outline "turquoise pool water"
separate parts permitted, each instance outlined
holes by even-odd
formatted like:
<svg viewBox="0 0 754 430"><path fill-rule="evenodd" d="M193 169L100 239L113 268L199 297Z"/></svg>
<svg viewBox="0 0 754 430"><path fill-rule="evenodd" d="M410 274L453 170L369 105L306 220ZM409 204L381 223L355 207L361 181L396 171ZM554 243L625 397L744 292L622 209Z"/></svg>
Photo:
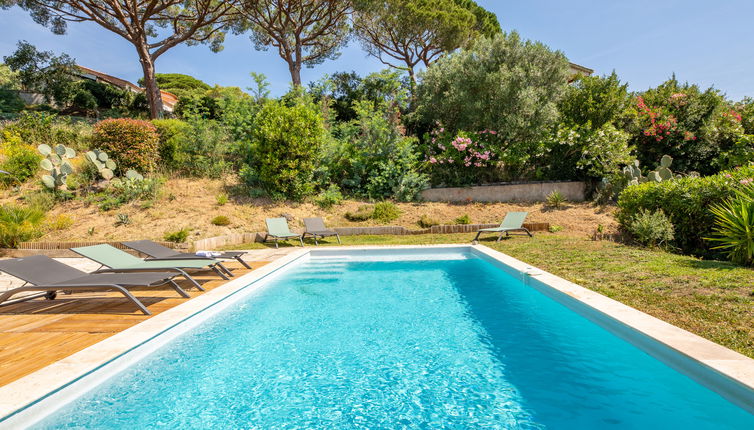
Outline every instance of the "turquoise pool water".
<svg viewBox="0 0 754 430"><path fill-rule="evenodd" d="M516 429L655 429L753 429L754 416L535 290L485 260L471 257L429 261L352 261L334 258L312 259L293 266L282 275L197 328L185 334L41 422L37 428L302 429L390 429L399 428Z"/></svg>

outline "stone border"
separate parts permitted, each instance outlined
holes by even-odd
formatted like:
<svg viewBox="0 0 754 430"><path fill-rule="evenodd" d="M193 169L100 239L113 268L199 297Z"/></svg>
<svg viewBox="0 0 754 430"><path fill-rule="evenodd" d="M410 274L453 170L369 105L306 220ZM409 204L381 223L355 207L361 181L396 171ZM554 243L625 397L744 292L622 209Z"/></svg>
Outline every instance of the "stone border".
<svg viewBox="0 0 754 430"><path fill-rule="evenodd" d="M451 225L437 225L429 228L413 230L402 226L378 226L338 227L332 228L341 236L376 235L407 235L475 233L480 229L498 227L500 224L453 224ZM265 235L264 231L254 233L239 233L196 240L192 246L192 250L212 250L226 246L234 246L252 242L262 242ZM550 223L530 223L523 223L523 226L533 232L544 231L549 231Z"/></svg>
<svg viewBox="0 0 754 430"><path fill-rule="evenodd" d="M467 249L512 274L522 277L525 283L637 346L656 358L687 375L741 407L754 413L754 360L743 355L609 298L482 245L437 245L413 246L386 246L332 247L320 251L327 254L386 249L420 250L425 249ZM0 388L0 428L11 428L34 419L33 407L43 403L49 413L93 387L104 377L98 371L118 372L160 347L165 342L148 342L169 330L171 338L195 327L234 302L244 297L237 292L248 288L258 288L264 284L250 285L280 273L279 269L306 255L320 253L315 249L301 249L237 279L149 319L27 376ZM106 370L103 366L112 363ZM211 308L216 312L205 312Z"/></svg>

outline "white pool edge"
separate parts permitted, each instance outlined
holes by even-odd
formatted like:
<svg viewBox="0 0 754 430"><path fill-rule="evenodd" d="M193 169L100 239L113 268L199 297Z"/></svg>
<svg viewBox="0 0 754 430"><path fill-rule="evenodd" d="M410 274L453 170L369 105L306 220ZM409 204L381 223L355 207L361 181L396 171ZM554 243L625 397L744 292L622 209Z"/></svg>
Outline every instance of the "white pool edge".
<svg viewBox="0 0 754 430"><path fill-rule="evenodd" d="M703 374L690 376L742 407L754 413L754 404L741 401L741 390L754 394L754 360L736 352L614 300L482 245L411 245L407 246L373 246L310 248L297 250L260 268L155 316L93 345L0 388L0 428L18 428L43 419L33 412L43 403L54 407L44 409L50 412L100 383L92 374L107 365L106 373L112 374L120 371L162 346L164 342L149 342L171 330L171 334L165 341L186 332L235 302L231 297L235 295L238 301L247 295L237 293L247 288L252 291L266 283L257 281L272 278L282 268L307 255L392 249L435 249L470 250L499 264L510 273L520 273L529 280L528 284L571 308L576 304L594 312L586 316L604 327L617 323L643 335L728 380L739 385L738 389L720 390L709 386L717 381L706 381ZM564 297L574 302L570 305L562 302ZM128 359L116 360L128 352Z"/></svg>

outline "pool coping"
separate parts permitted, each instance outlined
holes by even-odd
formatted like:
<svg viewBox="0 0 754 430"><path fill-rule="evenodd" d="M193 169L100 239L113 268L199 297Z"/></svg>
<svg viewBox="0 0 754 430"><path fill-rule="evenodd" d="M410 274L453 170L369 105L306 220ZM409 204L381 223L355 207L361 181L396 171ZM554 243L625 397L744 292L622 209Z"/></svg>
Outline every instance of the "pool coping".
<svg viewBox="0 0 754 430"><path fill-rule="evenodd" d="M300 258L317 251L325 253L348 251L391 249L466 249L487 257L542 284L611 319L634 330L754 392L754 360L741 354L612 299L547 272L483 245L452 244L448 245L408 245L307 248L294 251L264 266L153 317L6 385L0 387L0 428L12 422L15 415L128 352L145 344L158 335L218 304L241 290L248 288L254 289L265 283L256 283Z"/></svg>

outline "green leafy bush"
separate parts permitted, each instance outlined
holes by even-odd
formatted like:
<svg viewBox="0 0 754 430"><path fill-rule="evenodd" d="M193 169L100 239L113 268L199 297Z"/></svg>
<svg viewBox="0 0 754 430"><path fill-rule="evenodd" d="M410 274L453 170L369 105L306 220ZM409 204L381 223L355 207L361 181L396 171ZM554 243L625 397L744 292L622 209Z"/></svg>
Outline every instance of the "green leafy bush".
<svg viewBox="0 0 754 430"><path fill-rule="evenodd" d="M428 182L427 176L419 171L420 165L415 139L404 135L399 120L399 113L396 108L385 103L376 104L372 101L362 100L354 103L353 108L357 116L354 120L336 125L333 131L334 138L327 143L322 151L320 165L316 172L319 183L336 183L343 190L349 193L373 199L392 198L401 201L414 201Z"/></svg>
<svg viewBox="0 0 754 430"><path fill-rule="evenodd" d="M343 199L343 196L338 186L332 183L327 189L319 193L314 199L314 203L318 206L323 209L328 209L341 203Z"/></svg>
<svg viewBox="0 0 754 430"><path fill-rule="evenodd" d="M383 223L388 223L397 219L400 217L401 213L400 209L393 203L388 201L385 201L374 204L374 211L371 218Z"/></svg>
<svg viewBox="0 0 754 430"><path fill-rule="evenodd" d="M423 214L417 222L418 225L422 228L429 228L433 226L440 225L440 222L436 220L425 214Z"/></svg>
<svg viewBox="0 0 754 430"><path fill-rule="evenodd" d="M705 177L685 177L671 181L655 182L648 182L627 187L619 196L617 217L622 226L627 229L633 218L643 210L654 211L663 210L674 226L674 239L672 245L686 253L710 257L720 257L724 255L718 250L712 250L710 243L703 239L711 236L715 225L715 216L708 208L723 203L736 195L736 190L742 187L741 180L745 183L754 177L754 165L740 168Z"/></svg>
<svg viewBox="0 0 754 430"><path fill-rule="evenodd" d="M450 132L493 130L500 134L499 144L489 149L508 162L506 166L512 176L521 171L558 119L557 101L567 88L568 72L568 63L562 53L553 51L541 43L521 40L519 35L515 32L490 38L478 38L470 48L461 50L442 57L424 72L416 93L418 118L427 127L435 127L438 123Z"/></svg>
<svg viewBox="0 0 754 430"><path fill-rule="evenodd" d="M312 193L314 189L312 181L316 160L326 135L323 118L314 104L299 97L290 106L281 101L267 101L257 116L257 126L253 134L254 140L248 153L249 163L242 175L249 186L262 188L274 197L299 200Z"/></svg>
<svg viewBox="0 0 754 430"><path fill-rule="evenodd" d="M638 242L646 246L662 246L671 242L674 237L674 229L673 225L662 210L652 211L646 210L642 210L634 216L628 226L629 231Z"/></svg>
<svg viewBox="0 0 754 430"><path fill-rule="evenodd" d="M546 203L550 206L556 209L560 209L567 201L564 195L557 190L554 190L550 193L549 193L546 199Z"/></svg>
<svg viewBox="0 0 754 430"><path fill-rule="evenodd" d="M713 249L722 251L734 262L746 265L754 264L754 183L748 182L746 187L738 192L735 198L709 208L715 217L715 225L712 237L706 239L717 244Z"/></svg>
<svg viewBox="0 0 754 430"><path fill-rule="evenodd" d="M106 193L103 198L99 195L99 206L101 210L106 211L114 209L132 201L139 200L154 200L158 195L159 191L164 183L164 180L160 178L131 178L126 177L113 179L110 183Z"/></svg>
<svg viewBox="0 0 754 430"><path fill-rule="evenodd" d="M160 153L161 165L174 172L185 176L219 178L232 169L238 146L224 125L217 121L191 117L187 122L173 119L152 121L158 131L160 138Z"/></svg>
<svg viewBox="0 0 754 430"><path fill-rule="evenodd" d="M729 150L744 132L741 122L741 116L727 103L723 94L715 88L701 89L696 85L680 83L674 76L657 87L647 90L636 97L633 118L628 127L632 137L631 143L637 150L637 157L643 165L650 165L665 154L673 156L675 170L682 172L697 172L703 175L715 174L718 170L712 161L718 158L721 152Z"/></svg>
<svg viewBox="0 0 754 430"><path fill-rule="evenodd" d="M39 168L39 164L42 158L34 146L24 144L19 135L6 132L0 135L0 166L0 170L8 171L11 175L0 175L0 183L7 184L15 182L25 182L34 177Z"/></svg>
<svg viewBox="0 0 754 430"><path fill-rule="evenodd" d="M231 223L230 219L226 216L221 215L214 217L211 221L212 224L218 226L227 226L231 224Z"/></svg>
<svg viewBox="0 0 754 430"><path fill-rule="evenodd" d="M20 97L16 91L0 88L0 112L7 113L14 113L19 112L24 109L25 105L24 101Z"/></svg>
<svg viewBox="0 0 754 430"><path fill-rule="evenodd" d="M229 198L228 194L224 193L221 193L216 196L216 201L219 206L223 206L228 203L229 199Z"/></svg>
<svg viewBox="0 0 754 430"><path fill-rule="evenodd" d="M550 225L548 229L550 233L555 233L559 232L563 230L563 227L559 225L553 224L551 225Z"/></svg>
<svg viewBox="0 0 754 430"><path fill-rule="evenodd" d="M176 168L176 154L183 140L185 140L190 133L191 127L188 123L177 119L156 119L151 121L155 127L159 137L159 146L160 164L169 168Z"/></svg>
<svg viewBox="0 0 754 430"><path fill-rule="evenodd" d="M12 134L18 135L24 143L34 146L45 144L51 147L62 145L70 147L78 152L89 148L91 143L92 127L85 121L75 121L69 117L60 117L54 114L43 112L24 111L19 115L18 119L4 125L3 130Z"/></svg>
<svg viewBox="0 0 754 430"><path fill-rule="evenodd" d="M354 212L346 212L344 216L348 220L353 222L357 222L366 221L373 218L374 212L374 207L369 205L365 205L360 207Z"/></svg>
<svg viewBox="0 0 754 430"><path fill-rule="evenodd" d="M179 243L183 243L187 240L190 233L190 228L184 228L179 230L170 232L166 232L163 239L169 242Z"/></svg>
<svg viewBox="0 0 754 430"><path fill-rule="evenodd" d="M40 209L28 206L21 206L8 204L0 206L0 248L16 248L20 242L32 240L37 238L43 235L42 224L45 218L45 212Z"/></svg>
<svg viewBox="0 0 754 430"><path fill-rule="evenodd" d="M461 225L466 225L471 224L471 219L469 215L468 214L464 214L454 220L455 223Z"/></svg>
<svg viewBox="0 0 754 430"><path fill-rule="evenodd" d="M159 158L159 137L156 127L148 121L129 119L108 119L99 122L94 126L93 143L94 148L105 151L116 160L119 170L123 173L130 168L143 172L152 172L156 167L156 163Z"/></svg>

